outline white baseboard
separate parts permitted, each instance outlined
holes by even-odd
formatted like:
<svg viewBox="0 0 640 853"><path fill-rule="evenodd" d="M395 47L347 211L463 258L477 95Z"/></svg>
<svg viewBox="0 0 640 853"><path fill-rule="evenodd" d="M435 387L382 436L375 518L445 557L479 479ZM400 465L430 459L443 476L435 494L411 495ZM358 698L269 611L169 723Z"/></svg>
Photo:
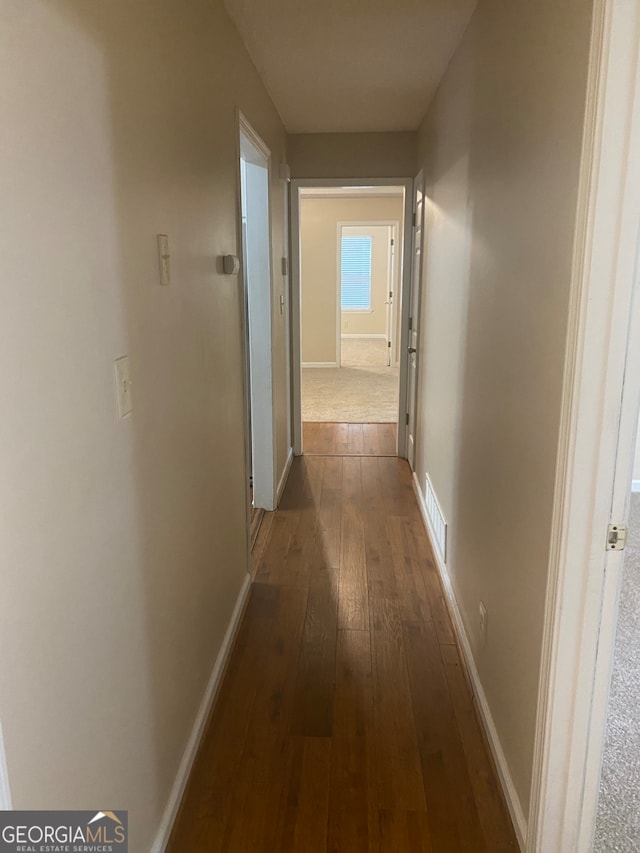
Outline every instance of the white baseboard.
<svg viewBox="0 0 640 853"><path fill-rule="evenodd" d="M225 668L246 604L251 584L251 577L247 574L240 591L202 700L190 735L166 806L150 853L164 853L184 794L205 727L213 707Z"/></svg>
<svg viewBox="0 0 640 853"><path fill-rule="evenodd" d="M12 808L8 774L2 729L0 724L0 810L9 812Z"/></svg>
<svg viewBox="0 0 640 853"><path fill-rule="evenodd" d="M302 368L337 368L339 364L335 361L331 362L302 362Z"/></svg>
<svg viewBox="0 0 640 853"><path fill-rule="evenodd" d="M291 468L294 456L293 452L293 448L290 447L288 453L287 459L277 488L277 496L276 509L279 504L286 485Z"/></svg>
<svg viewBox="0 0 640 853"><path fill-rule="evenodd" d="M524 852L527 834L527 824L517 792L515 788L476 666L471 648L446 566L442 562L434 543L434 538L421 488L417 477L414 471L413 483L424 524L431 544L436 564L444 589L449 611L454 623L455 630L481 717L482 722L494 759L505 798L513 823L520 849Z"/></svg>
<svg viewBox="0 0 640 853"><path fill-rule="evenodd" d="M381 339L386 340L386 334L383 333L379 334L353 334L343 333L340 338L347 339Z"/></svg>

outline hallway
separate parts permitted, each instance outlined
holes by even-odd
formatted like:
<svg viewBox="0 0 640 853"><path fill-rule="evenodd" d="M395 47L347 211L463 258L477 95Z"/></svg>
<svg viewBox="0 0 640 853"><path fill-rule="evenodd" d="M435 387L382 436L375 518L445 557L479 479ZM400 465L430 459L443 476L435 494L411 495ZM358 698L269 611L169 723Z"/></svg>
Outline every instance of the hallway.
<svg viewBox="0 0 640 853"><path fill-rule="evenodd" d="M168 848L171 853L232 853L247 851L317 853L363 851L494 853L518 849L478 723L416 501L407 463L395 457L306 456L296 458L279 511L269 517L254 549L254 583L224 681Z"/></svg>

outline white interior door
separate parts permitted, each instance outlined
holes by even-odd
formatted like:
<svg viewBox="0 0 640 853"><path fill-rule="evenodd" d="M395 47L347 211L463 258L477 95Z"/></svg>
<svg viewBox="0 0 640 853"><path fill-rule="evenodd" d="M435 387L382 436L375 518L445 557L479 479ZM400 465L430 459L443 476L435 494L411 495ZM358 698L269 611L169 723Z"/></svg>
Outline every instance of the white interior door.
<svg viewBox="0 0 640 853"><path fill-rule="evenodd" d="M406 420L407 434L407 457L412 470L415 470L416 450L416 439L418 370L421 292L423 250L424 242L424 179L421 172L414 181L414 204L413 211L414 219L409 324L408 347L408 393L407 402L408 408Z"/></svg>
<svg viewBox="0 0 640 853"><path fill-rule="evenodd" d="M269 211L269 155L258 146L258 142L241 128L240 138L241 154L241 178L243 273L245 297L248 373L247 428L249 432L248 472L253 488L253 507L268 510L275 510L276 498L273 407L271 261Z"/></svg>

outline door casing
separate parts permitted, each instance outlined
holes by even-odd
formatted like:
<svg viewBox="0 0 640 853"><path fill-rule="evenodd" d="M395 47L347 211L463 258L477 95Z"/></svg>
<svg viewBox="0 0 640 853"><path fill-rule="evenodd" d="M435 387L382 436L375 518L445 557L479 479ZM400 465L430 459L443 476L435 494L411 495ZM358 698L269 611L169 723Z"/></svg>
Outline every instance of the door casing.
<svg viewBox="0 0 640 853"><path fill-rule="evenodd" d="M411 469L415 472L417 452L418 398L420 367L421 321L422 291L424 261L426 206L424 176L421 170L414 180L412 191L412 233L411 256L411 280L408 301L410 325L404 355L407 366L407 387L406 422L404 426L407 456ZM416 201L419 193L421 202ZM415 352L409 352L410 347Z"/></svg>
<svg viewBox="0 0 640 853"><path fill-rule="evenodd" d="M253 460L254 480L254 502L256 507L268 510L276 509L277 493L275 453L275 418L273 396L272 334L273 288L272 228L271 213L271 155L269 149L242 113L238 110L238 202L239 218L238 239L243 258L247 256L242 225L243 199L241 165L244 138L259 155L261 169L266 169L267 213L267 229L268 245L266 253L268 265L266 276L268 283L268 293L263 293L261 299L261 323L256 325L253 335L257 340L259 356L256 360L260 375L258 379L260 393L254 397L251 407L251 419L255 425L259 448ZM249 485L249 471L251 467L251 452L252 431L249 415L249 395L251 391L248 380L250 355L245 344L245 404L244 423L247 473L246 477L248 528L251 520L251 503ZM240 277L243 293L248 290L247 272L242 264ZM249 319L243 295L241 312L245 331L248 327ZM246 342L246 334L242 337Z"/></svg>
<svg viewBox="0 0 640 853"><path fill-rule="evenodd" d="M586 853L592 848L617 612L617 597L624 552L606 551L607 525L624 520L626 496L619 477L630 474L640 386L640 307L638 271L638 244L640 217L640 76L640 0L595 0L570 299L569 319L539 691L532 786L526 846L527 853Z"/></svg>
<svg viewBox="0 0 640 853"><path fill-rule="evenodd" d="M408 298L410 282L410 266L406 261L411 252L412 226L412 194L413 180L405 178L323 178L319 179L295 179L291 181L290 188L291 267L290 285L292 408L292 438L294 455L302 455L301 377L301 264L300 229L300 190L305 188L384 187L402 187L404 191L404 223L402 243L401 312L400 334L401 342L397 455L406 459L406 431L404 427L407 409L407 361L406 356L409 309Z"/></svg>

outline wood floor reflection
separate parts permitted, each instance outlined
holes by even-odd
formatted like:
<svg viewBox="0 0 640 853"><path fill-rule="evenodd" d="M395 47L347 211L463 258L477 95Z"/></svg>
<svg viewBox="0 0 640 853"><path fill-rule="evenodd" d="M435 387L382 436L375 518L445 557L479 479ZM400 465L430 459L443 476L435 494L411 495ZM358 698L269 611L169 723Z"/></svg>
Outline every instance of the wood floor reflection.
<svg viewBox="0 0 640 853"><path fill-rule="evenodd" d="M480 727L413 490L409 467L399 458L346 455L296 457L280 509L269 517L256 543L253 587L233 652L172 836L169 853L364 853L514 851L518 848Z"/></svg>

